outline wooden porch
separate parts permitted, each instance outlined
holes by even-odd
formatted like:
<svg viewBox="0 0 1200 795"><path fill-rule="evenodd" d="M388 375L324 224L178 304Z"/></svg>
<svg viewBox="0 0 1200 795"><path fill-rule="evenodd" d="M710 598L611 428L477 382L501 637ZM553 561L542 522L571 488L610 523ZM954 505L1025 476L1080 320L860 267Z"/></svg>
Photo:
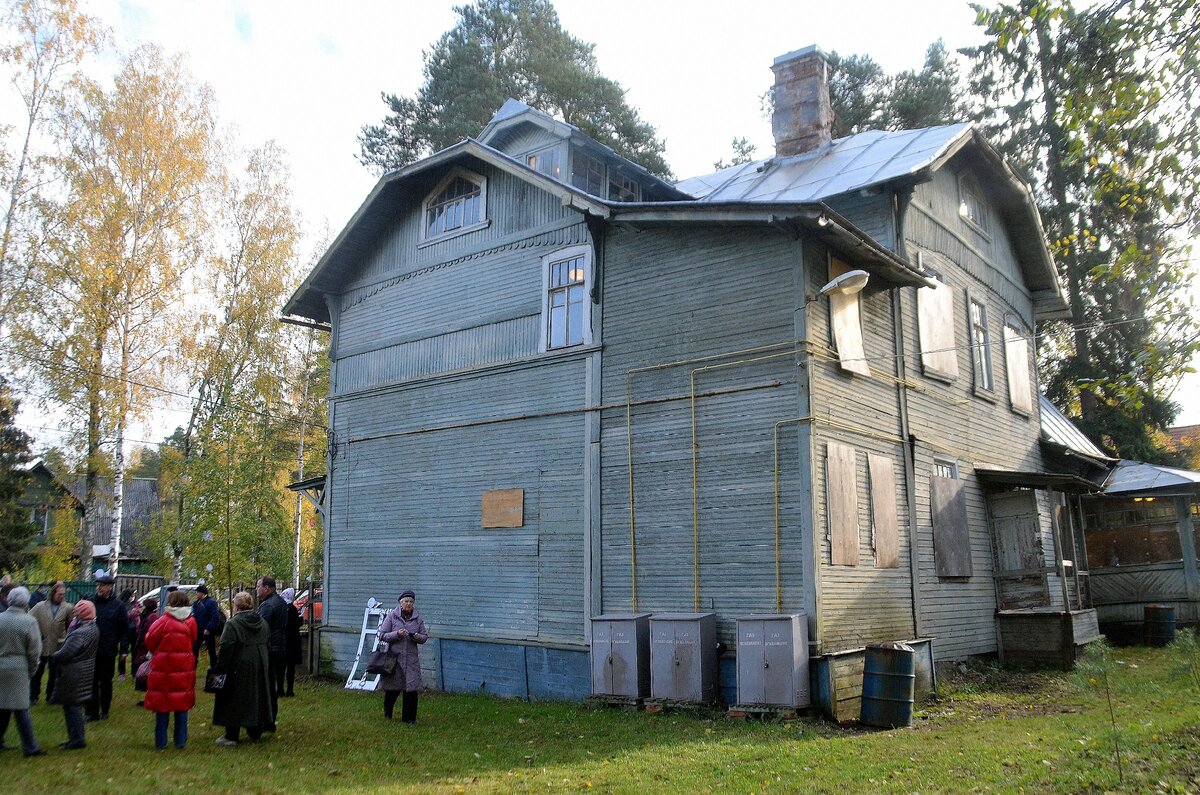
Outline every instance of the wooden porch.
<svg viewBox="0 0 1200 795"><path fill-rule="evenodd" d="M1101 637L1096 609L1081 609L1068 611L1024 610L1002 610L997 612L998 645L1001 664L1019 667L1034 667L1051 666L1066 670L1072 669L1083 646Z"/></svg>

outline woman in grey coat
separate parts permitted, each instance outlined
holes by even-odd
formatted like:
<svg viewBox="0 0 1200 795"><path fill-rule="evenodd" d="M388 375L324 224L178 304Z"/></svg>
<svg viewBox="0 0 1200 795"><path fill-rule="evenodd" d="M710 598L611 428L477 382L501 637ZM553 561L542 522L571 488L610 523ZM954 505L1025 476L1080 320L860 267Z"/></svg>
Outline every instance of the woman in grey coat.
<svg viewBox="0 0 1200 795"><path fill-rule="evenodd" d="M58 746L65 750L86 748L83 711L83 705L92 697L95 663L100 639L96 621L96 611L93 602L82 600L76 604L74 611L75 619L61 648L51 658L57 670L55 686L48 701L62 705L69 739Z"/></svg>
<svg viewBox="0 0 1200 795"><path fill-rule="evenodd" d="M0 749L6 748L3 741L11 716L15 715L25 757L45 754L35 738L30 713L30 678L37 668L41 651L41 634L35 619L27 614L29 591L22 586L9 591L8 608L0 617Z"/></svg>
<svg viewBox="0 0 1200 795"><path fill-rule="evenodd" d="M397 657L397 665L393 674L381 676L379 687L384 690L384 716L391 720L396 699L403 693L402 720L407 723L415 723L419 693L423 685L421 673L418 646L427 642L428 634L422 618L415 608L415 593L411 590L406 590L399 596L398 607L385 616L378 630L379 640L388 644L388 652Z"/></svg>

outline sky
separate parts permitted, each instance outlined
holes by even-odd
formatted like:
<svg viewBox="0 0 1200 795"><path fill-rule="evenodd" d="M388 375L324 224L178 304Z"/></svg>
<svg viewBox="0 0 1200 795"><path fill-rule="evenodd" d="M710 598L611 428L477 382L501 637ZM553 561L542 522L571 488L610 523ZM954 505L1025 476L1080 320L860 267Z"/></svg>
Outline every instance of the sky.
<svg viewBox="0 0 1200 795"><path fill-rule="evenodd" d="M81 7L111 29L116 45L123 51L145 41L184 55L193 77L212 86L220 119L244 148L275 139L290 155L295 205L302 214L310 245L340 231L373 187L376 178L355 159L361 125L378 122L385 113L380 92L412 95L422 82L422 53L457 21L452 2L444 0L357 0L345 3L267 0L81 0ZM773 151L769 120L761 112L761 97L772 83L771 63L776 56L813 44L844 54L868 54L890 72L921 67L927 46L940 36L950 50L981 42L982 35L965 0L924 0L916 4L889 0L842 0L838 2L747 0L737 4L701 0L555 0L563 28L594 45L600 71L626 88L628 100L665 140L667 161L678 179L710 172L714 161L731 155L731 139L746 136L762 157ZM141 438L159 439L187 417L181 400L162 407L140 433ZM1186 406L1179 423L1200 423L1200 379L1195 379L1174 397ZM38 439L52 440L46 431L34 431ZM114 64L92 64L98 73ZM26 423L53 426L50 419Z"/></svg>

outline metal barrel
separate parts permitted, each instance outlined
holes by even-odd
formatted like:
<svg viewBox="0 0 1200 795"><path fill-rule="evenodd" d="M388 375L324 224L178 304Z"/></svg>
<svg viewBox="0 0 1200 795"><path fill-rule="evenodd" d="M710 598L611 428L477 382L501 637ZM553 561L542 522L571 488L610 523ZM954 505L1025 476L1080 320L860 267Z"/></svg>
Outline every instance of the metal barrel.
<svg viewBox="0 0 1200 795"><path fill-rule="evenodd" d="M909 726L912 720L915 684L915 652L908 644L898 643L870 645L866 648L861 705L860 722L870 726L894 728Z"/></svg>
<svg viewBox="0 0 1200 795"><path fill-rule="evenodd" d="M1174 641L1176 632L1175 608L1171 605L1144 605L1144 644L1150 646L1165 646Z"/></svg>

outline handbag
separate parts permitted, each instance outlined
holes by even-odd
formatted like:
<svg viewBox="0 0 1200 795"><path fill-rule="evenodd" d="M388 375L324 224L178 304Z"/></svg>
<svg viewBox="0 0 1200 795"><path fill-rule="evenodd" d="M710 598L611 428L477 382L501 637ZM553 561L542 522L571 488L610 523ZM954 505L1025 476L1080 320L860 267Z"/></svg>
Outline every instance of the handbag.
<svg viewBox="0 0 1200 795"><path fill-rule="evenodd" d="M228 676L224 673L218 673L210 669L206 675L205 683L203 688L204 692L213 693L221 692L225 687Z"/></svg>
<svg viewBox="0 0 1200 795"><path fill-rule="evenodd" d="M395 672L398 660L399 659L395 656L382 649L377 649L370 654L366 669L367 674L391 675Z"/></svg>
<svg viewBox="0 0 1200 795"><path fill-rule="evenodd" d="M148 689L148 679L151 669L151 662L149 658L139 665L135 674L135 690L141 692L146 692Z"/></svg>

